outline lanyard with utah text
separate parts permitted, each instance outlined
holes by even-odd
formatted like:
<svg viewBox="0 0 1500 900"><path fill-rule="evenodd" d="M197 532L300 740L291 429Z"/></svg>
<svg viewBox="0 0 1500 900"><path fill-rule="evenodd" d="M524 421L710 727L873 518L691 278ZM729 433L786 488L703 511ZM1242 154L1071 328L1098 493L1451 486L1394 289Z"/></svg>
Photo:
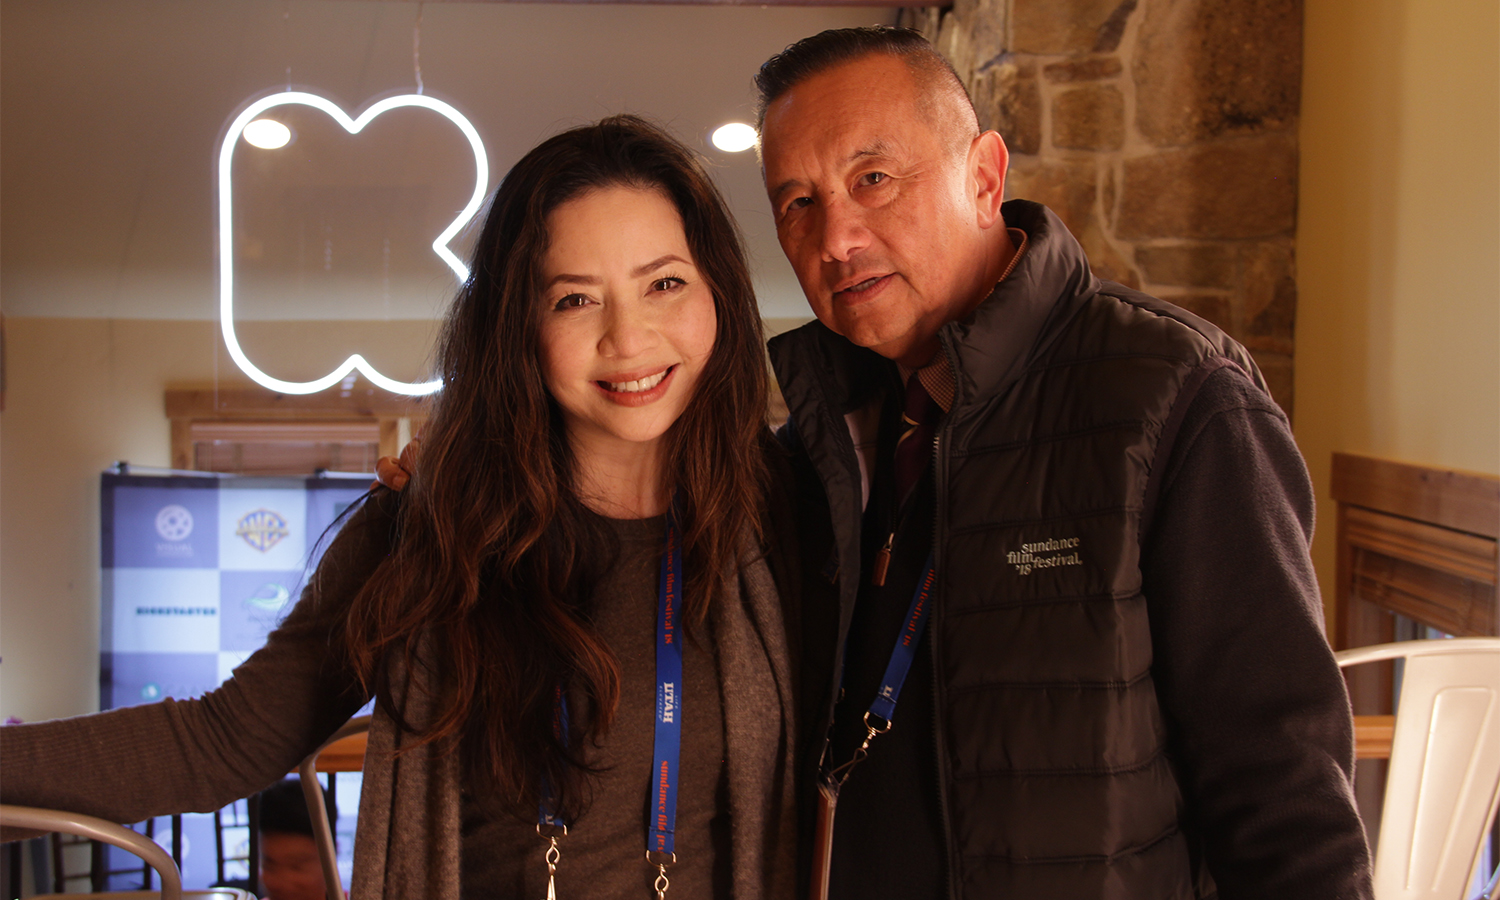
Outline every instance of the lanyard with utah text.
<svg viewBox="0 0 1500 900"><path fill-rule="evenodd" d="M872 739L890 730L897 701L912 664L927 621L936 574L933 555L929 552L876 696L862 719L867 735L849 761L830 771L819 779L819 792L813 851L813 879L810 900L826 900L828 890L834 819L839 791L854 767L867 757Z"/></svg>
<svg viewBox="0 0 1500 900"><path fill-rule="evenodd" d="M667 516L666 547L661 560L656 638L656 690L651 812L647 838L646 859L658 872L654 886L658 900L663 900L669 884L665 869L676 861L674 843L678 773L681 743L681 717L683 665L678 620L680 614L683 580L681 536L673 514L670 510ZM555 900L555 873L559 856L558 837L566 835L567 829L562 817L551 809L551 791L544 789L537 832L550 842L546 854L549 873L547 900ZM554 720L555 733L564 741L567 733L567 706L559 689Z"/></svg>

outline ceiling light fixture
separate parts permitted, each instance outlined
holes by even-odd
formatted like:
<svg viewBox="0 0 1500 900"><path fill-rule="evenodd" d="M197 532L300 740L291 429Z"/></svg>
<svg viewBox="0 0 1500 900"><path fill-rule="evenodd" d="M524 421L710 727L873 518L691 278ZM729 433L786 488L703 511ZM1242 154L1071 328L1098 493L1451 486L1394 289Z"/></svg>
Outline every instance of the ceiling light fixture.
<svg viewBox="0 0 1500 900"><path fill-rule="evenodd" d="M720 149L729 152L740 152L755 146L758 140L758 136L756 130L748 124L734 122L723 125L714 131L711 138L714 145Z"/></svg>
<svg viewBox="0 0 1500 900"><path fill-rule="evenodd" d="M244 127L243 136L247 143L259 148L270 150L279 149L287 145L291 139L291 131L286 125L273 119L261 118L250 122Z"/></svg>
<svg viewBox="0 0 1500 900"><path fill-rule="evenodd" d="M359 354L350 355L339 367L321 378L306 382L289 382L272 377L255 366L241 348L236 335L233 312L234 270L232 160L240 136L266 110L285 105L310 106L327 114L351 134L358 134L371 120L392 109L415 107L433 110L451 121L466 137L473 152L476 168L475 188L469 202L431 244L433 251L451 268L460 283L468 279L468 268L446 245L478 213L486 192L489 173L486 150L478 133L470 121L451 105L426 95L410 94L388 97L369 107L354 120L332 102L313 93L288 91L267 96L249 105L231 124L219 149L218 168L219 283L221 328L230 357L249 378L269 389L284 394L311 394L333 386L355 370L365 375L371 382L388 391L411 396L429 395L442 387L441 380L418 383L401 382L383 375Z"/></svg>

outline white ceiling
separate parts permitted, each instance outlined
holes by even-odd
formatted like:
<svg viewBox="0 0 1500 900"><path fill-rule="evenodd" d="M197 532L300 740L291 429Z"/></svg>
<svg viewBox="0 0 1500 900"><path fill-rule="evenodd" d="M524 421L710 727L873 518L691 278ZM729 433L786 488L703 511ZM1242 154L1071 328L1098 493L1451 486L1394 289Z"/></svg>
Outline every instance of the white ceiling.
<svg viewBox="0 0 1500 900"><path fill-rule="evenodd" d="M420 67L426 93L452 103L472 120L487 146L493 172L489 188L526 149L560 129L623 110L648 115L703 152L738 218L754 259L763 313L769 317L806 316L806 306L775 241L753 151L733 155L712 148L707 135L723 121L749 119L754 105L750 77L764 59L799 37L830 27L894 21L891 9L721 6L367 2L357 0L5 0L0 9L0 311L12 316L216 319L214 159L229 122L250 100L287 87L316 91L353 114L383 96L414 90L413 36L420 13ZM382 136L373 125L360 145L306 116L278 169L243 144L235 157L237 228L240 302L236 316L251 319L419 319L437 316L454 288L452 276L426 245L473 192L473 160L458 130L430 112L397 111Z"/></svg>

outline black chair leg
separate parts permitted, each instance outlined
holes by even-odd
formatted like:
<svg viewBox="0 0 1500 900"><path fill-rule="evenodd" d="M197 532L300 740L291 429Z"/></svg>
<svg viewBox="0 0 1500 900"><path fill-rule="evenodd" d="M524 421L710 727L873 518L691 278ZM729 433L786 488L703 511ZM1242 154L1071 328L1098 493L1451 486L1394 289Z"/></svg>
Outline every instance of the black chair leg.
<svg viewBox="0 0 1500 900"><path fill-rule="evenodd" d="M248 864L249 880L252 892L258 892L260 888L259 875L259 833L260 799L258 794L253 794L247 799L249 830Z"/></svg>
<svg viewBox="0 0 1500 900"><path fill-rule="evenodd" d="M142 866L142 890L151 890L154 875L154 871L148 862ZM145 820L145 834L154 840L155 826L155 818Z"/></svg>
<svg viewBox="0 0 1500 900"><path fill-rule="evenodd" d="M182 864L182 814L175 814L171 816L172 844L171 855L175 865L181 870Z"/></svg>
<svg viewBox="0 0 1500 900"><path fill-rule="evenodd" d="M216 851L216 884L222 884L225 880L225 851L222 820L222 810L214 810L214 827Z"/></svg>
<svg viewBox="0 0 1500 900"><path fill-rule="evenodd" d="M12 900L21 896L22 876L21 872L23 841L15 841L7 846L7 874L6 897Z"/></svg>
<svg viewBox="0 0 1500 900"><path fill-rule="evenodd" d="M90 840L91 856L91 882L92 888L96 893L104 891L107 887L106 860L106 849L107 845L101 842Z"/></svg>

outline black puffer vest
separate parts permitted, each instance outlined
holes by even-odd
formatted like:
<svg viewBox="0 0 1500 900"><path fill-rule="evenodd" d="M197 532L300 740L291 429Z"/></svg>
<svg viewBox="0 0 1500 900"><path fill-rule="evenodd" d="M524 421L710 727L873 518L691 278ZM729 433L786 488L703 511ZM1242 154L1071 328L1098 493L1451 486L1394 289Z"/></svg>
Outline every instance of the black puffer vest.
<svg viewBox="0 0 1500 900"><path fill-rule="evenodd" d="M1165 730L1152 679L1152 641L1139 561L1156 488L1151 476L1163 467L1175 424L1203 377L1229 363L1261 379L1246 351L1209 323L1151 297L1093 278L1081 249L1054 215L1036 204L1014 200L1003 207L1006 223L1029 233L1028 249L1014 271L967 320L946 325L939 335L959 382L955 402L939 433L936 458L938 592L929 623L937 688L938 754L952 896L973 898L1193 898L1213 890L1200 876L1181 794L1165 749ZM811 508L826 498L833 571L859 573L860 475L843 414L870 401L869 384L890 384L890 364L814 323L771 342L771 353L810 472ZM836 578L837 614L805 611L806 692L810 703L806 735L823 735L831 718L844 640L859 587L854 578Z"/></svg>

